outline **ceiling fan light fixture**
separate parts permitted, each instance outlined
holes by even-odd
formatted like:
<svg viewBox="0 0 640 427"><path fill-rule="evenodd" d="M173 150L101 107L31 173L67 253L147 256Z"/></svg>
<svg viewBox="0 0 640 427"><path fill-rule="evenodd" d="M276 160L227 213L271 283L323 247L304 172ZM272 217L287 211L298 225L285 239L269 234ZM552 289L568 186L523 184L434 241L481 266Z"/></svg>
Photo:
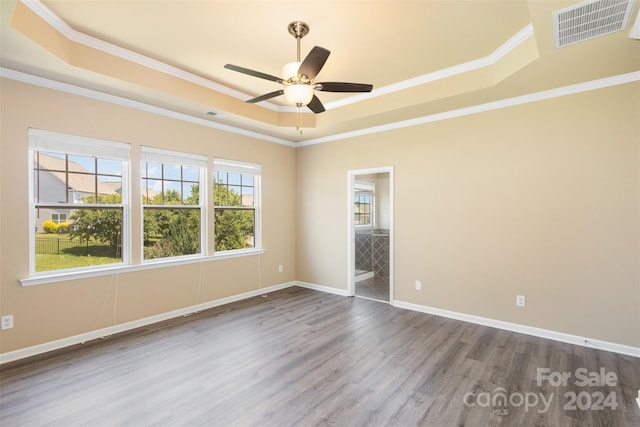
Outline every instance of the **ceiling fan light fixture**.
<svg viewBox="0 0 640 427"><path fill-rule="evenodd" d="M299 107L308 105L311 101L313 97L313 86L311 86L310 82L301 81L298 76L298 72L301 62L292 62L285 65L282 71L283 79L285 82L284 91L284 95L288 102Z"/></svg>
<svg viewBox="0 0 640 427"><path fill-rule="evenodd" d="M283 66L282 72L283 80L287 81L292 80L297 80L298 78L298 72L301 62L290 62Z"/></svg>
<svg viewBox="0 0 640 427"><path fill-rule="evenodd" d="M288 102L299 107L308 105L311 101L314 95L313 88L310 84L296 83L284 87L284 95Z"/></svg>

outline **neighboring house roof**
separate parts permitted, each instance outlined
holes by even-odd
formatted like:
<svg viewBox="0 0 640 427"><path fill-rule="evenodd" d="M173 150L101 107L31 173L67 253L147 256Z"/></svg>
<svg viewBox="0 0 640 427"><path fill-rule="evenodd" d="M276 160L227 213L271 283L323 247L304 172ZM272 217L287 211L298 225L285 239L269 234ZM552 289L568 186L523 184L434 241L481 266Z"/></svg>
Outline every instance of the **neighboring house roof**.
<svg viewBox="0 0 640 427"><path fill-rule="evenodd" d="M86 169L77 163L70 161L68 162L68 184L69 188L78 192L93 194L95 191L95 176ZM53 176L63 183L67 182L65 178L65 171L67 168L63 159L40 153L36 158L38 162L40 169L46 170ZM97 187L98 194L105 195L117 194L114 188L115 183L105 182L98 180Z"/></svg>
<svg viewBox="0 0 640 427"><path fill-rule="evenodd" d="M122 183L120 182L105 182L104 184L112 188L113 191L121 195L122 193ZM153 197L157 195L158 193L152 189L148 189L142 186L141 193L144 196Z"/></svg>
<svg viewBox="0 0 640 427"><path fill-rule="evenodd" d="M243 206L253 206L254 204L254 198L253 194L246 194L242 195L242 201L241 199L242 205Z"/></svg>
<svg viewBox="0 0 640 427"><path fill-rule="evenodd" d="M122 183L120 182L103 182L104 186L105 186L108 188L109 188L115 193L121 194L122 188Z"/></svg>

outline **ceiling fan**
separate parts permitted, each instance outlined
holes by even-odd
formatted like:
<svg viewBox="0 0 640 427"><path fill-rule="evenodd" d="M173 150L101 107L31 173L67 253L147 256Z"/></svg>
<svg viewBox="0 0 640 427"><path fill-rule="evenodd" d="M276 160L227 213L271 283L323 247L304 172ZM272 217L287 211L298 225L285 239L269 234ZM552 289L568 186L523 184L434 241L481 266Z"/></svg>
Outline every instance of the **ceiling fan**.
<svg viewBox="0 0 640 427"><path fill-rule="evenodd" d="M305 22L295 21L288 24L288 32L297 39L297 61L286 64L282 70L283 77L279 77L231 64L225 64L225 68L256 77L276 82L284 85L282 89L247 100L248 103L255 103L283 95L292 104L299 108L306 106L314 113L320 113L326 110L313 90L329 92L370 92L374 86L370 84L339 82L314 82L313 80L320 71L328 58L330 51L316 45L304 59L300 62L300 41L309 31L309 27Z"/></svg>

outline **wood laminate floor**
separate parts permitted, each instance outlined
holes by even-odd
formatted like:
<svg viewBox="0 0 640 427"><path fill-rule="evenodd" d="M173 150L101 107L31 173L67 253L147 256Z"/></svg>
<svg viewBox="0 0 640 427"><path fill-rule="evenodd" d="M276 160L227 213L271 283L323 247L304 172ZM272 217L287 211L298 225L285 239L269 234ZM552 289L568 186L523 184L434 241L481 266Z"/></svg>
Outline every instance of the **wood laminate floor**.
<svg viewBox="0 0 640 427"><path fill-rule="evenodd" d="M369 298L380 301L389 302L389 279L373 277L355 283L355 294L358 296Z"/></svg>
<svg viewBox="0 0 640 427"><path fill-rule="evenodd" d="M548 340L401 309L366 299L344 297L293 287L261 297L252 298L99 340L1 366L0 424L4 426L446 426L640 426L640 410L634 401L640 387L640 359ZM603 369L609 377L609 385L585 386L574 374L581 368L592 374ZM572 373L566 384L536 383L538 368L548 368L551 376ZM569 406L572 393L578 398L575 411Z"/></svg>

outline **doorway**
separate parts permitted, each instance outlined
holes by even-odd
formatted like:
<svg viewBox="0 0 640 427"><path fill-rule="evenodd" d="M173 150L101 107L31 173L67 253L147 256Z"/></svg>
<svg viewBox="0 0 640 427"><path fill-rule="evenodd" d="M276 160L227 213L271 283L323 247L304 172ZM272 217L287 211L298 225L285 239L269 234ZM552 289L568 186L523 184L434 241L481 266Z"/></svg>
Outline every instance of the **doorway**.
<svg viewBox="0 0 640 427"><path fill-rule="evenodd" d="M349 203L348 218L349 229L348 234L348 285L348 291L349 295L385 302L393 304L393 167L388 167L354 170L348 172Z"/></svg>

